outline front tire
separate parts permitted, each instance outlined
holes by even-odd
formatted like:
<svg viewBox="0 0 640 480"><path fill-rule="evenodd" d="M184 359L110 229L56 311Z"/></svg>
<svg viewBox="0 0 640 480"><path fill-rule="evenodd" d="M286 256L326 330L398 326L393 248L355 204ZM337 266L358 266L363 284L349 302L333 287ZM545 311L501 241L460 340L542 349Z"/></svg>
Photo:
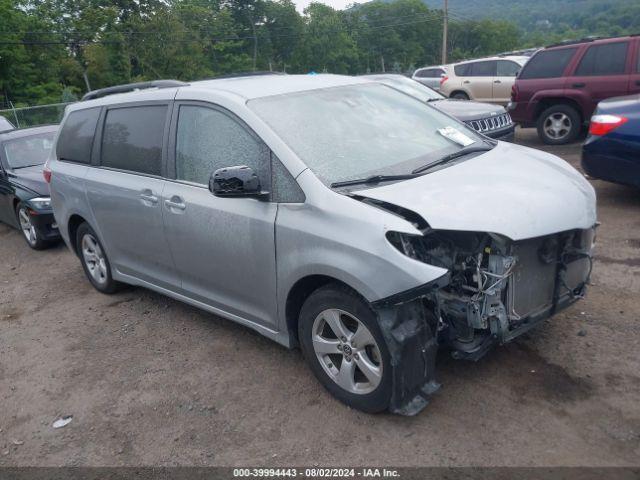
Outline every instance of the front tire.
<svg viewBox="0 0 640 480"><path fill-rule="evenodd" d="M365 300L349 289L337 284L330 284L315 291L304 303L299 318L299 339L304 356L314 374L326 389L338 399L349 406L368 413L376 413L387 409L390 403L392 368L387 347L379 328L377 317Z"/></svg>
<svg viewBox="0 0 640 480"><path fill-rule="evenodd" d="M109 294L115 293L120 288L120 283L113 280L111 272L111 267L105 251L97 236L91 227L87 223L83 223L78 228L76 235L76 248L86 275L93 286L102 293Z"/></svg>
<svg viewBox="0 0 640 480"><path fill-rule="evenodd" d="M19 202L16 208L16 215L23 237L29 247L35 250L43 250L49 246L49 242L43 239L39 231L32 223L28 208L25 204Z"/></svg>
<svg viewBox="0 0 640 480"><path fill-rule="evenodd" d="M537 121L537 129L539 137L545 144L554 145L562 145L575 141L581 130L581 121L580 116L576 109L566 104L557 104L548 108L541 113Z"/></svg>

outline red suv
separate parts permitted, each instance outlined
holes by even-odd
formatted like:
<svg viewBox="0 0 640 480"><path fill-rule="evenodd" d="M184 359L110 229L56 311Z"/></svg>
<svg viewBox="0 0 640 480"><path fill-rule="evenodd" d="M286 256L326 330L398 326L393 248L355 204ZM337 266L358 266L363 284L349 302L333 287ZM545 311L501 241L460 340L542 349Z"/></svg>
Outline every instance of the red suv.
<svg viewBox="0 0 640 480"><path fill-rule="evenodd" d="M514 121L525 127L537 127L539 137L547 144L564 144L575 140L584 124L588 122L599 101L612 97L640 93L640 35L600 39L589 39L550 46L537 52L521 70L512 89L511 99L508 108Z"/></svg>

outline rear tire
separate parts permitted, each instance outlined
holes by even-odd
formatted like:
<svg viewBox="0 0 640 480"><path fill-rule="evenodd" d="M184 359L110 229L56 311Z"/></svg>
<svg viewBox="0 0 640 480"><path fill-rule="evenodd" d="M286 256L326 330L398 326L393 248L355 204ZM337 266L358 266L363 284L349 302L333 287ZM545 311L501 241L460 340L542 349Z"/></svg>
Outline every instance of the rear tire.
<svg viewBox="0 0 640 480"><path fill-rule="evenodd" d="M461 100L470 100L470 98L466 93L462 92L455 92L450 98Z"/></svg>
<svg viewBox="0 0 640 480"><path fill-rule="evenodd" d="M122 284L112 279L111 267L105 251L98 237L90 226L86 223L82 223L78 228L76 234L76 248L86 275L93 286L102 293L111 294L116 293Z"/></svg>
<svg viewBox="0 0 640 480"><path fill-rule="evenodd" d="M16 215L21 232L28 246L35 250L42 250L47 248L50 244L49 242L42 238L38 230L31 222L31 216L29 213L27 206L20 202L16 207Z"/></svg>
<svg viewBox="0 0 640 480"><path fill-rule="evenodd" d="M573 142L578 136L582 128L580 115L572 106L565 104L558 104L545 109L538 118L537 123L537 129L539 138L546 144L553 145L561 145Z"/></svg>
<svg viewBox="0 0 640 480"><path fill-rule="evenodd" d="M376 413L387 409L390 404L392 368L387 347L378 324L377 317L365 300L349 289L339 284L330 284L318 289L307 298L301 310L299 321L299 339L304 356L314 374L326 389L334 396L347 405L367 413Z"/></svg>

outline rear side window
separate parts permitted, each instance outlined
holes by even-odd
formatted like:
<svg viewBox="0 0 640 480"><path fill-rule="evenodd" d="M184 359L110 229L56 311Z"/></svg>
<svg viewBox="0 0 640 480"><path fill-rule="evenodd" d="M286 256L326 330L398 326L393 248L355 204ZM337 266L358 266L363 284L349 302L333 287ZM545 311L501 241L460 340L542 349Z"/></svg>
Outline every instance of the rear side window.
<svg viewBox="0 0 640 480"><path fill-rule="evenodd" d="M181 105L179 112L176 139L176 179L183 180L207 186L211 173L220 168L235 166L249 166L255 171L263 185L269 185L269 149L242 125L228 115L216 109L201 106Z"/></svg>
<svg viewBox="0 0 640 480"><path fill-rule="evenodd" d="M466 63L468 64L462 64L454 66L454 69L456 76L468 76L471 68L471 64Z"/></svg>
<svg viewBox="0 0 640 480"><path fill-rule="evenodd" d="M422 70L417 72L416 77L421 78L438 78L445 72L441 69L431 69L427 70Z"/></svg>
<svg viewBox="0 0 640 480"><path fill-rule="evenodd" d="M617 42L590 46L584 55L575 73L576 76L598 76L624 74L629 43L627 42Z"/></svg>
<svg viewBox="0 0 640 480"><path fill-rule="evenodd" d="M59 160L71 162L89 164L91 161L91 153L96 127L100 113L100 107L81 110L77 110L70 113L62 127L58 140L56 148L56 155Z"/></svg>
<svg viewBox="0 0 640 480"><path fill-rule="evenodd" d="M472 64L471 71L471 76L477 77L496 76L497 61L484 61L482 62L477 62Z"/></svg>
<svg viewBox="0 0 640 480"><path fill-rule="evenodd" d="M110 109L107 113L105 121L101 152L101 165L107 167L153 175L161 175L163 137L167 110L167 105L149 105L147 106L129 107Z"/></svg>
<svg viewBox="0 0 640 480"><path fill-rule="evenodd" d="M531 58L524 67L519 76L520 79L556 78L561 77L571 59L572 59L577 49L577 47L560 49L540 51Z"/></svg>
<svg viewBox="0 0 640 480"><path fill-rule="evenodd" d="M497 76L514 77L516 76L518 72L521 68L521 66L515 62L506 60L501 60L497 62Z"/></svg>

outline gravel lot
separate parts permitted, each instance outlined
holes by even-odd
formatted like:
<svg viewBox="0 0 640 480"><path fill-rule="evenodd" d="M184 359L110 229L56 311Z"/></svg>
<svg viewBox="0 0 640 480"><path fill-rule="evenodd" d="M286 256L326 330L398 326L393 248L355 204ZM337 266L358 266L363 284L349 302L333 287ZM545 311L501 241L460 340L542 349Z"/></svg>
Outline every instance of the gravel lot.
<svg viewBox="0 0 640 480"><path fill-rule="evenodd" d="M16 231L0 226L0 466L33 465L254 465L258 466L327 465L507 465L511 466L560 465L609 466L640 465L640 191L594 180L598 194L600 226L592 286L587 298L508 346L498 348L476 364L439 358L439 378L444 386L425 411L413 419L390 415L368 415L346 408L325 392L304 364L299 351L289 351L240 326L143 289L129 289L112 297L99 294L85 279L79 261L61 245L49 251L32 252ZM549 149L577 167L579 160L579 144ZM541 148L533 130L518 132L519 142ZM74 419L66 428L52 429L53 420L68 413Z"/></svg>

